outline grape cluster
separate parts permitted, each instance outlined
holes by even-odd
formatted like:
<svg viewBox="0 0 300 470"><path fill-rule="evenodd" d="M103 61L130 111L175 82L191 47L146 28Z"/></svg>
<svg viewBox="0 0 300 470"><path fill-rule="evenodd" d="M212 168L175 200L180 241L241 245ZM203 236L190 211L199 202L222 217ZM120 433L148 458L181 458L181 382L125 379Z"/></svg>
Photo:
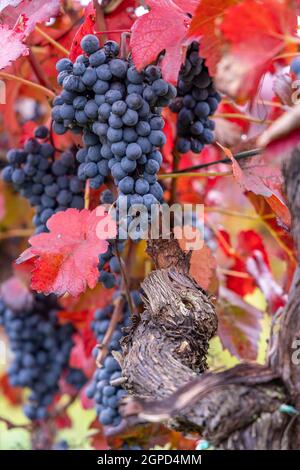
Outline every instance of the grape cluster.
<svg viewBox="0 0 300 470"><path fill-rule="evenodd" d="M71 367L68 367L65 378L67 383L74 387L77 391L81 390L87 382L87 378L83 372L79 369Z"/></svg>
<svg viewBox="0 0 300 470"><path fill-rule="evenodd" d="M120 277L119 275L121 270L119 261L115 251L115 243L117 243L118 251L121 252L124 250L124 243L115 241L114 243L109 243L107 251L99 256L99 262L98 267L100 275L99 276L99 281L107 288L112 288L120 284ZM114 197L112 191L108 189L102 191L100 195L100 203L105 205L110 206L114 203Z"/></svg>
<svg viewBox="0 0 300 470"><path fill-rule="evenodd" d="M99 281L103 283L106 288L112 288L118 286L120 283L120 276L121 268L120 263L115 251L115 244L109 243L107 251L99 256L99 262L98 267L100 275L99 276ZM124 250L124 243L120 241L116 241L119 253Z"/></svg>
<svg viewBox="0 0 300 470"><path fill-rule="evenodd" d="M54 213L71 208L83 209L84 205L84 183L77 177L77 168L78 166L73 149L68 150L60 154L59 158L55 159L55 149L48 140L49 136L49 130L44 126L40 126L35 131L35 137L27 140L22 149L12 149L7 152L7 165L2 172L2 177L5 182L12 183L22 196L26 197L31 205L37 209L33 221L36 228L36 233L47 231L46 222Z"/></svg>
<svg viewBox="0 0 300 470"><path fill-rule="evenodd" d="M13 361L8 371L10 383L14 387L27 387L31 389L28 402L24 407L24 413L30 420L39 420L48 417L48 408L53 402L55 396L59 389L59 381L64 371L68 369L69 356L73 343L72 339L73 328L70 323L59 325L57 317L58 305L54 296L45 296L41 294L35 294L33 303L20 311L14 311L0 299L0 325L4 327L9 340L10 348L13 354Z"/></svg>
<svg viewBox="0 0 300 470"><path fill-rule="evenodd" d="M200 153L205 144L211 144L214 140L213 130L214 130L214 122L208 118L216 111L221 98L215 88L204 61L199 55L199 43L193 42L188 50L186 60L180 71L177 86L177 97L171 101L170 108L173 112L178 113L177 122L177 140L176 144L178 152L185 153L191 150L193 153Z"/></svg>
<svg viewBox="0 0 300 470"><path fill-rule="evenodd" d="M165 143L165 136L163 132L164 121L161 116L161 107L168 105L171 99L176 96L176 88L162 80L159 67L151 65L139 73L129 60L118 58L119 46L116 42L107 41L102 49L96 36L86 35L80 43L85 54L79 55L74 63L67 59L62 59L57 63L58 83L64 87L61 95L55 98L52 113L55 132L62 134L69 128L75 132L83 132L83 141L86 146L78 151L77 158L79 164L78 175L81 180L89 179L92 188L99 188L107 175L111 174L121 194L129 196L129 204L143 204L148 208L162 199L163 190L157 181L157 173L162 162L162 155L158 149Z"/></svg>
<svg viewBox="0 0 300 470"><path fill-rule="evenodd" d="M105 426L116 426L120 424L122 419L118 409L120 399L127 394L121 387L112 386L110 382L121 377L121 369L118 363L112 355L112 351L120 351L120 341L122 337L122 329L130 324L130 313L126 302L124 306L122 323L119 323L112 336L109 346L109 353L104 360L103 367L95 371L91 384L87 389L87 396L94 399L96 406L96 413L101 424ZM113 306L110 305L104 308L96 310L92 324L92 328L96 337L98 343L102 342L109 324L110 318L113 312ZM141 301L139 294L136 290L131 293L133 302L138 306ZM95 348L95 357L99 350Z"/></svg>

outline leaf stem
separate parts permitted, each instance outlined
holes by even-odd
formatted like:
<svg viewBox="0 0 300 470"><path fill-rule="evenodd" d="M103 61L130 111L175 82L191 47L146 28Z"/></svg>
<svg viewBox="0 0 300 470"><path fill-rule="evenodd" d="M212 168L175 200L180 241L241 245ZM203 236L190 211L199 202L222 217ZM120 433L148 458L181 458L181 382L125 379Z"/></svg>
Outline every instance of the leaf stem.
<svg viewBox="0 0 300 470"><path fill-rule="evenodd" d="M253 214L253 215L249 214L245 214L241 212L235 211L233 211L226 209L215 207L205 207L205 212L210 213L221 213L219 214L240 218L242 218L255 221L260 221L270 219L274 219L276 218L275 214L269 214L265 216L261 216Z"/></svg>
<svg viewBox="0 0 300 470"><path fill-rule="evenodd" d="M85 209L89 209L90 201L90 187L89 180L87 180L85 185L84 200L84 207Z"/></svg>
<svg viewBox="0 0 300 470"><path fill-rule="evenodd" d="M104 35L108 34L129 33L131 32L128 30L121 29L117 29L115 30L100 31L96 31L95 34L96 35Z"/></svg>
<svg viewBox="0 0 300 470"><path fill-rule="evenodd" d="M218 113L213 116L214 119L223 118L234 118L242 120L245 120L253 123L264 124L270 124L274 121L272 120L262 120L258 118L253 118L255 117L245 115L241 113Z"/></svg>
<svg viewBox="0 0 300 470"><path fill-rule="evenodd" d="M223 274L227 275L241 278L245 279L249 279L252 277L247 273L241 272L233 270L231 270L223 268L218 268L218 271L222 274Z"/></svg>
<svg viewBox="0 0 300 470"><path fill-rule="evenodd" d="M55 40L39 27L37 26L35 26L35 30L45 39L53 46L57 49L64 55L68 56L69 55L69 51L60 44Z"/></svg>
<svg viewBox="0 0 300 470"><path fill-rule="evenodd" d="M227 158L223 158L218 160L201 164L192 166L186 168L181 170L174 171L171 173L181 174L185 174L186 172L190 172L201 169L206 168L207 168L214 165L223 163L227 164L231 164L232 163L231 159ZM235 159L236 160L240 160L256 156L261 154L263 150L264 149L258 148L254 149L240 152L233 155Z"/></svg>
<svg viewBox="0 0 300 470"><path fill-rule="evenodd" d="M160 174L158 175L158 179L176 178L183 177L207 177L207 178L211 177L224 176L228 176L232 175L232 172L186 172L182 173L180 172L174 173L168 173Z"/></svg>
<svg viewBox="0 0 300 470"><path fill-rule="evenodd" d="M53 88L44 71L31 48L29 50L29 55L27 56L30 64L37 78L41 85L53 91L54 91Z"/></svg>
<svg viewBox="0 0 300 470"><path fill-rule="evenodd" d="M3 78L7 80L12 80L17 81L25 85L35 89L47 95L48 97L53 98L55 97L55 93L51 90L41 85L31 81L18 76L13 75L5 72L0 72L0 78Z"/></svg>

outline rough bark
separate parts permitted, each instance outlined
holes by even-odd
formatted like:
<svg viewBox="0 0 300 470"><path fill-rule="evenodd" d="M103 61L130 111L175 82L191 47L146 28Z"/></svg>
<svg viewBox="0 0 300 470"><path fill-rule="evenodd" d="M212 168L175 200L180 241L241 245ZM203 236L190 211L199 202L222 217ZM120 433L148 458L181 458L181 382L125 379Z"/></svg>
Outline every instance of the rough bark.
<svg viewBox="0 0 300 470"><path fill-rule="evenodd" d="M145 310L138 325L129 331L123 342L122 368L130 398L122 404L122 412L125 417L135 416L143 420L164 422L168 425L184 431L196 431L218 448L229 449L279 449L300 448L300 424L297 412L292 416L282 412L281 404L290 404L300 411L300 369L298 363L291 361L296 339L300 339L300 269L296 273L286 308L276 316L272 333L268 358L265 366L244 363L226 371L213 373L206 371L206 356L209 340L216 332L217 320L212 300L188 275L189 258L181 252L177 242L172 239L168 249L168 242L152 241L148 250L154 259L157 269L146 278L143 284L145 295ZM294 237L299 251L300 244L300 153L297 149L284 169L285 185L293 221ZM162 250L158 257L157 248Z"/></svg>

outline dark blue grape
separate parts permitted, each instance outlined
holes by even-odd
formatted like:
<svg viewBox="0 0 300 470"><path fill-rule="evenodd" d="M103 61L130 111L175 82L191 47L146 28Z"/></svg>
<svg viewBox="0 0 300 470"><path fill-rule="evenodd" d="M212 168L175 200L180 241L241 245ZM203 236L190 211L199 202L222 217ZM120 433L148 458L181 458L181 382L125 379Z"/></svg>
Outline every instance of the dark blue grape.
<svg viewBox="0 0 300 470"><path fill-rule="evenodd" d="M71 72L73 67L73 66L72 62L68 59L66 58L62 58L64 59L60 59L56 64L56 70L59 72L66 71Z"/></svg>
<svg viewBox="0 0 300 470"><path fill-rule="evenodd" d="M149 192L149 184L146 180L142 178L138 178L135 182L135 192L138 194L143 196Z"/></svg>
<svg viewBox="0 0 300 470"><path fill-rule="evenodd" d="M83 51L87 53L87 54L91 54L96 52L99 49L100 45L99 41L97 37L91 34L84 36L84 38L82 39L80 44Z"/></svg>
<svg viewBox="0 0 300 470"><path fill-rule="evenodd" d="M128 176L126 176L120 181L119 186L120 191L124 194L129 194L133 191L135 183L133 178Z"/></svg>
<svg viewBox="0 0 300 470"><path fill-rule="evenodd" d="M112 59L109 64L110 69L113 75L118 78L123 78L126 76L127 70L127 62L121 59Z"/></svg>

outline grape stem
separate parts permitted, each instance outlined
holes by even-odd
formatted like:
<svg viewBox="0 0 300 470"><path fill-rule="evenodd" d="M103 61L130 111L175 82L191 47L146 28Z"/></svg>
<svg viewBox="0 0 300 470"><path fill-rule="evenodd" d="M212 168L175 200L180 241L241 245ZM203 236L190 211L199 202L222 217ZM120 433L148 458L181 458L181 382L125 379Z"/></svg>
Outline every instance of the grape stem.
<svg viewBox="0 0 300 470"><path fill-rule="evenodd" d="M85 185L84 200L84 208L89 210L90 200L90 187L89 180L87 180Z"/></svg>
<svg viewBox="0 0 300 470"><path fill-rule="evenodd" d="M128 305L130 312L132 318L136 313L134 309L134 308L130 293L129 284L125 269L124 268L124 262L120 255L119 248L118 250L117 242L115 242L114 246L116 254L117 257L119 262L121 271L122 279L124 287L124 291Z"/></svg>
<svg viewBox="0 0 300 470"><path fill-rule="evenodd" d="M251 276L247 273L241 272L239 271L222 268L218 268L218 272L221 274L227 275L228 276L232 276L245 279L251 279Z"/></svg>
<svg viewBox="0 0 300 470"><path fill-rule="evenodd" d="M60 44L50 36L47 33L37 26L35 26L35 29L43 38L47 40L47 42L57 49L62 53L67 56L69 55L69 51Z"/></svg>
<svg viewBox="0 0 300 470"><path fill-rule="evenodd" d="M131 33L129 32L123 32L121 35L120 47L121 51L121 57L124 59L128 58L127 57L127 39L130 38Z"/></svg>
<svg viewBox="0 0 300 470"><path fill-rule="evenodd" d="M260 124L270 124L274 122L273 120L261 120L261 119L239 113L218 113L213 116L213 119L224 118L231 118L249 121L250 122Z"/></svg>
<svg viewBox="0 0 300 470"><path fill-rule="evenodd" d="M25 85L35 89L47 95L48 97L53 98L55 97L55 93L51 90L41 85L31 81L15 75L4 72L0 72L0 78L2 78L8 80L12 80L17 81Z"/></svg>
<svg viewBox="0 0 300 470"><path fill-rule="evenodd" d="M120 321L122 317L122 313L125 302L125 299L122 293L116 301L113 313L111 317L110 322L106 331L105 335L101 344L97 345L98 351L99 349L96 359L96 364L98 368L102 367L103 362L109 351L109 346L113 332L114 332L117 325Z"/></svg>
<svg viewBox="0 0 300 470"><path fill-rule="evenodd" d="M157 179L177 178L184 176L185 177L204 177L208 178L210 177L227 176L231 176L232 172L231 171L227 172L188 172L180 173L182 172L168 173L159 174Z"/></svg>

